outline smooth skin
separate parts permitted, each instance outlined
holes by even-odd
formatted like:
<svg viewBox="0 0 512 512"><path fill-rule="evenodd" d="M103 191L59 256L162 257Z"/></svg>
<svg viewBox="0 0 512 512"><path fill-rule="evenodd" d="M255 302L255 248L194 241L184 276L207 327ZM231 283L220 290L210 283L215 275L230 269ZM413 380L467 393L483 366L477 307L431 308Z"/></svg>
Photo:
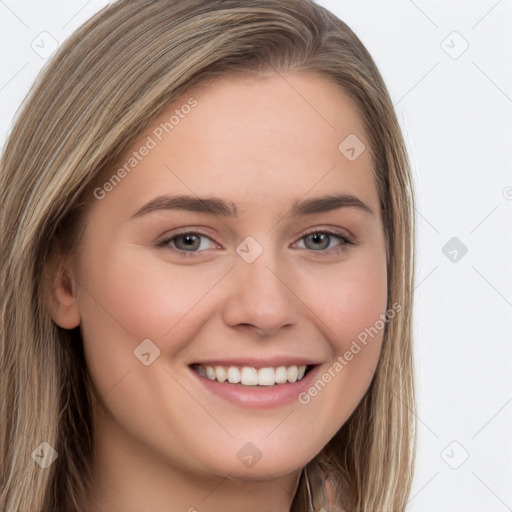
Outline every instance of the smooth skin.
<svg viewBox="0 0 512 512"><path fill-rule="evenodd" d="M96 443L93 485L83 502L87 510L137 512L289 511L302 467L322 449L349 417L368 389L380 354L383 333L377 335L305 406L296 400L283 406L260 409L238 406L210 392L189 368L193 362L227 358L303 357L320 364L319 376L350 348L352 341L386 312L387 285L385 239L369 149L351 162L337 147L351 133L369 146L360 118L346 93L326 79L309 73L271 74L257 77L224 77L172 103L104 175L108 179L156 129L193 96L198 103L102 200L95 200L87 213L85 233L76 256L55 271L52 319L66 330L79 325L96 398L94 412ZM133 217L147 202L168 193L220 198L237 206L238 218L183 210L159 210ZM289 214L293 202L334 194L354 195L372 211L354 205L295 217ZM146 367L133 352L147 338L160 349L160 355ZM235 250L250 235L264 251L250 264ZM250 468L236 455L248 441L258 448L262 458ZM179 236L159 247L161 240L182 230L202 233L191 241ZM312 235L327 230L339 231L343 237Z"/></svg>

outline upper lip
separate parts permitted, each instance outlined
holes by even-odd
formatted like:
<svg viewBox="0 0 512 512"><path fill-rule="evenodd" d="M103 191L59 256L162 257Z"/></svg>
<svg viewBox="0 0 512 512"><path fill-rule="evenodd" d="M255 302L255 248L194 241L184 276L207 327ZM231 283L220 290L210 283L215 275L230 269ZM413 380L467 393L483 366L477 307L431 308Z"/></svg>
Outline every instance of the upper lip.
<svg viewBox="0 0 512 512"><path fill-rule="evenodd" d="M284 367L305 365L308 366L313 366L319 363L309 358L306 358L294 356L275 356L277 357L263 359L259 358L243 357L224 359L212 359L197 361L191 364L215 367L215 366L234 367L253 367L258 369L260 368L286 366Z"/></svg>

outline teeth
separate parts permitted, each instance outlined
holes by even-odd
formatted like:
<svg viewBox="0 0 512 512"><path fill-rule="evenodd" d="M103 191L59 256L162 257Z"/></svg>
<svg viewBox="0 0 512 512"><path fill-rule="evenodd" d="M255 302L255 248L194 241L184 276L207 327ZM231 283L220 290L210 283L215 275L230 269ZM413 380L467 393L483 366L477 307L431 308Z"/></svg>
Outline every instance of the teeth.
<svg viewBox="0 0 512 512"><path fill-rule="evenodd" d="M287 371L286 367L282 366L276 369L275 374L275 382L279 384L286 383L287 381Z"/></svg>
<svg viewBox="0 0 512 512"><path fill-rule="evenodd" d="M244 385L249 386L253 386L258 384L258 373L256 369L252 367L243 367L241 373L241 383Z"/></svg>
<svg viewBox="0 0 512 512"><path fill-rule="evenodd" d="M262 368L258 370L257 379L259 385L269 386L270 385L274 385L275 383L275 373L274 368L270 367L266 367L268 368Z"/></svg>
<svg viewBox="0 0 512 512"><path fill-rule="evenodd" d="M227 372L228 381L233 384L238 383L241 381L241 374L238 368L234 367L229 367L228 371Z"/></svg>
<svg viewBox="0 0 512 512"><path fill-rule="evenodd" d="M236 384L240 383L246 386L272 386L277 384L292 383L299 381L304 377L306 369L306 365L294 365L287 367L283 366L275 367L268 367L257 369L253 367L244 367L240 368L232 366L227 368L222 366L213 367L206 365L195 365L196 371L203 377L223 383L227 381L232 384Z"/></svg>
<svg viewBox="0 0 512 512"><path fill-rule="evenodd" d="M215 367L215 374L216 380L222 383L226 381L227 379L227 372L224 367L218 366L219 367Z"/></svg>
<svg viewBox="0 0 512 512"><path fill-rule="evenodd" d="M292 383L296 382L297 380L298 374L298 370L297 366L293 366L287 369L288 381Z"/></svg>

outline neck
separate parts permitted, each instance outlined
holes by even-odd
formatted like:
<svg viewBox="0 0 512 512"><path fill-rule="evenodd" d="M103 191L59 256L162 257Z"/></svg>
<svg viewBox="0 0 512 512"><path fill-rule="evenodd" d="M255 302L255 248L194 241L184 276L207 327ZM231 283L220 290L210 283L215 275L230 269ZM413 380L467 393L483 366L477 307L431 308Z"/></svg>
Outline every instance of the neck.
<svg viewBox="0 0 512 512"><path fill-rule="evenodd" d="M100 413L95 422L95 451L92 483L82 501L82 509L87 512L113 512L119 510L126 512L139 512L146 509L155 512L236 512L242 510L249 512L289 512L298 486L300 471L276 478L270 476L256 480L246 480L238 478L230 472L225 475L217 475L201 471L194 471L164 459L160 454L154 452L147 446L143 446L127 432L120 427L113 427L113 422L102 421Z"/></svg>

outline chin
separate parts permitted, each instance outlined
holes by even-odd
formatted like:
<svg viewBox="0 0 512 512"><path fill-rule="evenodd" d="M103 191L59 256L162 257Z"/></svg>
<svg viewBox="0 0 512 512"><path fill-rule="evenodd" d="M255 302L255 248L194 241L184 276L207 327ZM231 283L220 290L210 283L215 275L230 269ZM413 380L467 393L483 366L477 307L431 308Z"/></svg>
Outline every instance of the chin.
<svg viewBox="0 0 512 512"><path fill-rule="evenodd" d="M311 449L312 442L295 443L293 450L282 446L276 446L272 443L261 441L250 442L236 441L231 440L229 445L236 445L234 449L226 445L220 454L212 453L213 457L203 462L209 471L223 477L227 475L231 478L247 481L267 481L271 478L279 478L300 471L323 447L317 443L317 449ZM298 453L297 448L304 450Z"/></svg>

